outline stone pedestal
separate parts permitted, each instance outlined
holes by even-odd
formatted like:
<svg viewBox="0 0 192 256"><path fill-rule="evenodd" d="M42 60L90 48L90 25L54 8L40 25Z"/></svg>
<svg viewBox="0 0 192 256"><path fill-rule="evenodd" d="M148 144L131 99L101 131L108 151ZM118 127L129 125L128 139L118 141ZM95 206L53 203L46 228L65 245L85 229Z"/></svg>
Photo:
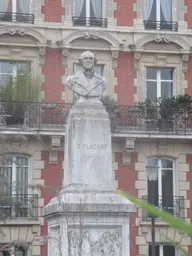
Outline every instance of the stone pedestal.
<svg viewBox="0 0 192 256"><path fill-rule="evenodd" d="M79 102L71 109L67 123L65 143L64 189L56 197L52 199L48 205L44 207L43 214L48 220L49 239L48 248L48 255L51 256L105 256L129 256L130 248L129 243L130 239L129 234L130 230L129 221L130 215L136 210L135 205L131 203L126 199L119 195L112 185L112 164L111 141L110 123L107 112L100 102L96 103L86 102Z"/></svg>
<svg viewBox="0 0 192 256"><path fill-rule="evenodd" d="M65 162L64 169L65 171L64 186L76 183L89 185L91 188L96 187L102 189L107 189L112 188L112 166L111 143L110 123L107 112L101 102L96 103L84 102L78 102L71 110L69 115L66 129L65 144Z"/></svg>

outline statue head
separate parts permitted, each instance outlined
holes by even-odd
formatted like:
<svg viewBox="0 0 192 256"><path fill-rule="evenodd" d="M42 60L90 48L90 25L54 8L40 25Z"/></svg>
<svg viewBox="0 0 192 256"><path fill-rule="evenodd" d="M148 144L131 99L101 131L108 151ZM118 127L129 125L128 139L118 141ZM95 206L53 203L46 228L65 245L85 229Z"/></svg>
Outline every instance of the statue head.
<svg viewBox="0 0 192 256"><path fill-rule="evenodd" d="M85 70L92 70L97 61L93 53L89 51L86 51L82 53L79 60L80 64L82 65Z"/></svg>

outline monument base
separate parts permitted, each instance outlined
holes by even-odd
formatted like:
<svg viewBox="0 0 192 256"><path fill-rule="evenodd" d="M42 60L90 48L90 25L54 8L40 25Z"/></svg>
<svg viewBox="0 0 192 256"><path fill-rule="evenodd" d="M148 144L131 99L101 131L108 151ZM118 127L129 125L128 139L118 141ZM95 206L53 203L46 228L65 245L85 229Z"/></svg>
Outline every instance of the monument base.
<svg viewBox="0 0 192 256"><path fill-rule="evenodd" d="M132 213L136 211L136 206L113 190L89 190L87 185L79 184L72 184L67 186L61 191L57 197L53 198L50 202L44 209L44 216L48 220L49 244L49 255L60 255L60 251L65 256L101 256L105 255L112 256L128 256L130 251L129 244L130 239L129 230L129 220Z"/></svg>

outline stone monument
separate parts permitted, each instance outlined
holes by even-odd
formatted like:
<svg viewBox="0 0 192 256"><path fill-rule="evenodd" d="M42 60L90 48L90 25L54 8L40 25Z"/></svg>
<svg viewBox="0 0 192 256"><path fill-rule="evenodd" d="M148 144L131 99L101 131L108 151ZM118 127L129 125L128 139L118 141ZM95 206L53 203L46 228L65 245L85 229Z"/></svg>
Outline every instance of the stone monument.
<svg viewBox="0 0 192 256"><path fill-rule="evenodd" d="M68 116L65 139L64 179L63 186L63 190L44 207L43 215L48 221L49 242L48 247L48 256L88 256L129 256L129 234L130 230L129 223L130 215L136 210L134 205L126 199L119 195L113 186L112 173L112 163L111 140L110 121L106 111L100 100L106 87L106 80L102 77L94 72L94 67L96 59L93 53L87 51L82 54L80 60L82 70L67 78L65 85L74 92L76 101Z"/></svg>

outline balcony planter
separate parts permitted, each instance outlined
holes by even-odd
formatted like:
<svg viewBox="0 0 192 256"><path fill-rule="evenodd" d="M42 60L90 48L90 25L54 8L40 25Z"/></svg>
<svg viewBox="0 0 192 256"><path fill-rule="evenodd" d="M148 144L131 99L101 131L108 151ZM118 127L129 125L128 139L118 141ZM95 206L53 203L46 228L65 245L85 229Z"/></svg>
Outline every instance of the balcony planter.
<svg viewBox="0 0 192 256"><path fill-rule="evenodd" d="M29 73L30 72L23 72L22 74L18 74L16 78L10 78L7 83L3 88L1 92L1 99L3 103L5 116L5 120L7 125L22 125L26 122L24 121L29 119L30 110L32 111L32 109L29 109L34 107L34 104L30 104L30 106L26 103L29 102L35 102L39 100L40 83L39 79L35 78L32 77Z"/></svg>
<svg viewBox="0 0 192 256"><path fill-rule="evenodd" d="M106 110L108 113L110 121L111 127L112 132L118 125L120 118L121 114L120 113L119 105L118 104L112 97L108 96L104 96L101 100L101 101L106 108Z"/></svg>
<svg viewBox="0 0 192 256"><path fill-rule="evenodd" d="M172 121L160 120L159 119L158 124L159 131L164 132L168 132L173 131L173 122Z"/></svg>

